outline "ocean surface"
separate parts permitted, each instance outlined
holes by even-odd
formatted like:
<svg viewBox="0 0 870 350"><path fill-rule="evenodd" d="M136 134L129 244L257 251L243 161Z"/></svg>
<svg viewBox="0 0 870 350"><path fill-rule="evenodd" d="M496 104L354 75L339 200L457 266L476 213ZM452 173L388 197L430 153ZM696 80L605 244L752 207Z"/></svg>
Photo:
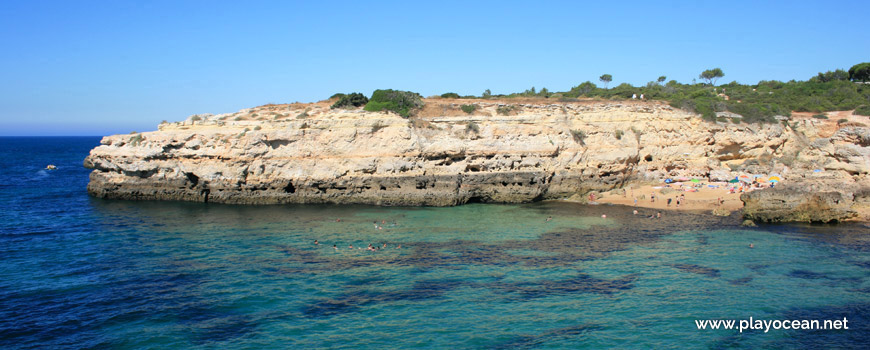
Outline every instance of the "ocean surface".
<svg viewBox="0 0 870 350"><path fill-rule="evenodd" d="M677 348L870 348L870 229L858 223L833 226L783 225L741 228L738 217L719 218L703 214L664 212L662 219L650 219L651 210L632 215L631 208L551 202L517 205L476 204L446 208L408 208L357 206L283 205L255 207L196 203L118 201L90 198L85 192L89 171L81 166L83 159L100 138L0 138L0 349L56 349L101 348L124 349L301 349L324 348L371 349L397 348L478 349ZM695 319L750 319L768 320L848 320L849 330L698 330ZM43 170L47 164L56 164L57 170Z"/></svg>

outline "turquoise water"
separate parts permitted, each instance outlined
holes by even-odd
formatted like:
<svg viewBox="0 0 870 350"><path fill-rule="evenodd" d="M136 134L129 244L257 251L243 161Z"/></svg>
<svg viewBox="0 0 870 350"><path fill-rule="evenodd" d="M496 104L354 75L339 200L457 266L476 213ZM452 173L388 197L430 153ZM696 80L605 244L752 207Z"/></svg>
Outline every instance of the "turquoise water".
<svg viewBox="0 0 870 350"><path fill-rule="evenodd" d="M89 198L84 191L88 172L80 162L98 138L0 138L0 207L0 348L301 348L467 348L471 349L652 348L867 348L870 344L870 237L866 226L854 224L834 226L781 225L747 229L736 226L738 219L666 211L661 219L647 219L651 212L632 215L629 208L549 202L524 205L470 205L448 208L387 208L364 206L271 206L253 207L192 203L112 201ZM850 331L775 331L697 330L695 319L849 319ZM58 164L58 171L40 170L48 163ZM370 252L365 247L385 244L386 248Z"/></svg>

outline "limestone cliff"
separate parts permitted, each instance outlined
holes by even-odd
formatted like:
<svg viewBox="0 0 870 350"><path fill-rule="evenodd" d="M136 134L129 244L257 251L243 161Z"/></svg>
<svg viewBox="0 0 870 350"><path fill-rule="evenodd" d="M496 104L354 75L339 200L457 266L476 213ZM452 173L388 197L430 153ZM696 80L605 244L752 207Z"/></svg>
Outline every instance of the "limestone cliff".
<svg viewBox="0 0 870 350"><path fill-rule="evenodd" d="M231 114L194 116L183 122L161 124L158 131L105 137L85 160L85 166L93 169L87 191L101 198L178 200L252 204L293 203L361 203L383 205L455 205L470 202L525 202L566 197L594 190L607 190L638 181L650 181L677 176L693 176L725 181L745 172L782 175L786 181L816 177L854 189L866 185L870 166L870 145L866 117L853 116L843 127L829 120L796 117L787 124L752 124L704 121L696 115L656 102L628 102L594 101L556 103L545 100L463 100L429 99L417 117L406 119L390 113L329 109L329 103L268 105ZM476 103L477 109L470 115L460 111L460 104Z"/></svg>

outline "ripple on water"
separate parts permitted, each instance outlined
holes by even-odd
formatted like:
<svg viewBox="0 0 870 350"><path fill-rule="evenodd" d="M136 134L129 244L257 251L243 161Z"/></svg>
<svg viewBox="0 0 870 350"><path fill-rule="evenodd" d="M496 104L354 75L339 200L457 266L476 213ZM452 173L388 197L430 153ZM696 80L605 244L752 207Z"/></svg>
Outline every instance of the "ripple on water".
<svg viewBox="0 0 870 350"><path fill-rule="evenodd" d="M867 347L869 273L867 228L849 224L837 226L769 225L747 231L731 219L686 213L664 212L661 219L647 218L656 212L640 209L640 215L632 215L631 208L548 202L525 205L474 205L451 208L388 208L361 206L294 205L253 207L194 203L107 201L86 197L87 170L80 167L82 157L100 140L96 138L76 146L65 146L46 154L34 145L0 147L1 187L0 208L0 347L56 348L120 347L141 348L441 348L712 347L765 348ZM858 332L791 332L738 334L696 330L693 319L747 318L849 318ZM60 170L30 181L47 163L57 163ZM371 244L389 247L373 252L354 248ZM8 150L30 149L28 157ZM13 164L28 162L35 158L27 170Z"/></svg>

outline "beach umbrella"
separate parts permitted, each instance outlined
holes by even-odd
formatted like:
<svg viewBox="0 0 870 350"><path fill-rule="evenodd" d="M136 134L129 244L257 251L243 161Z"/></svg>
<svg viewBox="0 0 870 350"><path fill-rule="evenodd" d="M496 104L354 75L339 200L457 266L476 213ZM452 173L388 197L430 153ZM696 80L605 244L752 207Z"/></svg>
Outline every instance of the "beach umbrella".
<svg viewBox="0 0 870 350"><path fill-rule="evenodd" d="M758 174L757 174L752 177L757 178L761 178L765 176Z"/></svg>
<svg viewBox="0 0 870 350"><path fill-rule="evenodd" d="M756 180L758 183L762 183L767 181L763 178L756 178Z"/></svg>
<svg viewBox="0 0 870 350"><path fill-rule="evenodd" d="M664 182L664 183L669 184L673 182L673 180L671 179L666 179Z"/></svg>
<svg viewBox="0 0 870 350"><path fill-rule="evenodd" d="M768 182L780 182L781 180L781 178L777 176L772 176L768 178Z"/></svg>
<svg viewBox="0 0 870 350"><path fill-rule="evenodd" d="M778 183L779 181L780 180L773 179L769 179L768 182Z"/></svg>
<svg viewBox="0 0 870 350"><path fill-rule="evenodd" d="M751 178L749 176L745 175L740 175L738 178L738 180L750 180Z"/></svg>
<svg viewBox="0 0 870 350"><path fill-rule="evenodd" d="M701 181L698 179L693 179L695 178L691 179L691 182L695 183L699 183Z"/></svg>
<svg viewBox="0 0 870 350"><path fill-rule="evenodd" d="M737 179L733 179L728 182L730 183L737 183L740 181Z"/></svg>

